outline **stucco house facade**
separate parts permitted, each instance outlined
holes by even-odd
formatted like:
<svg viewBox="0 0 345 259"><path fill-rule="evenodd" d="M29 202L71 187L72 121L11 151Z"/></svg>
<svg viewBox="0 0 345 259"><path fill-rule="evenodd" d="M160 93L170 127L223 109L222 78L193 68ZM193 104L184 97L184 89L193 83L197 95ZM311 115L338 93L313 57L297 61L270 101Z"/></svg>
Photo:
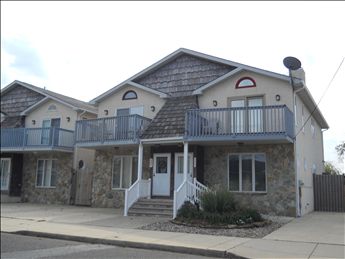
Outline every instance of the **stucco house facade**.
<svg viewBox="0 0 345 259"><path fill-rule="evenodd" d="M316 105L306 86L303 71L292 71L292 77L271 72L185 49L180 49L97 97L90 102L98 107L98 120L78 121L76 128L76 146L95 150L95 159L92 195L92 206L125 206L125 215L140 197L172 199L175 212L185 199L195 199L198 188L221 186L231 190L241 202L257 209L262 212L290 216L302 215L313 210L312 183L312 174L323 172L323 150L322 129L329 128L318 107L304 126L304 123ZM303 124L304 131L295 137Z"/></svg>
<svg viewBox="0 0 345 259"><path fill-rule="evenodd" d="M72 167L78 171L87 160L90 176L87 180L89 187L79 191L92 207L124 207L124 214L159 214L163 211L155 211L151 203L163 204L166 209L163 213L175 217L178 209L185 200L198 201L201 192L210 187L223 187L232 192L241 203L269 214L292 216L303 215L313 210L313 194L312 175L323 173L323 147L322 130L327 129L328 125L307 88L303 70L291 71L291 76L279 74L186 49L179 49L130 78L100 95L85 105L93 107L89 117L82 117L87 113L81 110L70 116L71 128L74 132ZM34 120L40 125L53 100L47 99L24 113L26 127ZM36 190L30 197L37 197L27 200L42 202ZM32 154L27 164L32 164L39 158ZM85 181L77 177L75 181ZM26 171L34 170L28 167Z"/></svg>

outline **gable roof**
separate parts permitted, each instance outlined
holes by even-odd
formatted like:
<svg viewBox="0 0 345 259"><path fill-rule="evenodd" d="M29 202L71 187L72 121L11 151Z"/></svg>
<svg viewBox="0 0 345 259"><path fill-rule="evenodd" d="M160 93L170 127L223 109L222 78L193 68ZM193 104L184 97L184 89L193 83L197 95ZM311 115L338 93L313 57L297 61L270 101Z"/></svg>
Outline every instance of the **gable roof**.
<svg viewBox="0 0 345 259"><path fill-rule="evenodd" d="M201 60L207 61L209 63L225 68L229 68L229 70L218 74L213 78L206 82L202 82L197 87L201 87L207 84L211 87L213 81L237 68L258 73L286 81L290 80L289 76L269 71L246 65L228 60L216 57L195 51L184 48L181 48L165 57L126 80L102 94L92 100L91 99L91 103L95 103L100 101L112 94L120 87L121 87L128 83L134 82L141 86L145 88L155 88L144 80L142 79L146 76L154 76L156 71L157 71L165 66L169 66L169 62L170 63L184 55ZM192 94L198 94L196 86L195 90ZM171 96L171 93L167 92L165 93ZM141 84L147 83L146 86ZM154 89L157 90L158 88Z"/></svg>
<svg viewBox="0 0 345 259"><path fill-rule="evenodd" d="M168 98L162 108L158 112L154 119L149 125L140 138L146 139L165 138L177 137L184 136L185 130L185 114L188 109L193 109L198 108L197 100L197 96L189 96L185 97Z"/></svg>
<svg viewBox="0 0 345 259"><path fill-rule="evenodd" d="M46 97L39 102L41 105L43 100L46 100L46 98L49 98L72 108L72 109L86 111L95 114L97 114L97 108L93 105L89 103L78 100L61 94L32 85L27 83L16 80L1 90L1 96L2 96L12 89L18 85L24 87L41 94ZM33 106L37 107L38 103L37 103ZM27 110L32 108L33 107L29 107Z"/></svg>

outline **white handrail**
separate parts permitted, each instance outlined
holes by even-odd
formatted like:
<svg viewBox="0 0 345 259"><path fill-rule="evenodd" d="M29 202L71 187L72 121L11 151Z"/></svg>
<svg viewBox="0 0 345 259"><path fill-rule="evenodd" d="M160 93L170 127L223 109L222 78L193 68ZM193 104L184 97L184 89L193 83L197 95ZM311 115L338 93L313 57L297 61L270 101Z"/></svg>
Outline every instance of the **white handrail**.
<svg viewBox="0 0 345 259"><path fill-rule="evenodd" d="M174 191L174 195L173 210L173 218L176 218L177 214L177 212L181 206L182 206L185 201L187 197L187 181L183 181L181 185L178 187L176 191Z"/></svg>
<svg viewBox="0 0 345 259"><path fill-rule="evenodd" d="M141 179L140 181L139 179L134 183L127 189L125 191L124 214L125 217L126 215L127 217L129 208L140 198L143 197L149 197L150 199L151 193L151 180L150 178L146 180Z"/></svg>

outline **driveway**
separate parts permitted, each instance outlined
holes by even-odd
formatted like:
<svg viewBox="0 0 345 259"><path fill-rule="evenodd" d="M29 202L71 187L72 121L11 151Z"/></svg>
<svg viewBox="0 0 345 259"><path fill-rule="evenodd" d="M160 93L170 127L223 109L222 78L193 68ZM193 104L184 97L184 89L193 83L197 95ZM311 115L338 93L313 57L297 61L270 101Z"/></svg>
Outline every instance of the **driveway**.
<svg viewBox="0 0 345 259"><path fill-rule="evenodd" d="M123 217L123 209L107 208L95 208L79 206L59 205L31 204L29 203L1 203L1 217L21 219L43 222L59 223L81 225L85 225L101 227L111 227L131 229L139 228L139 227L157 222L163 222L169 220L164 218L154 217Z"/></svg>
<svg viewBox="0 0 345 259"><path fill-rule="evenodd" d="M313 212L300 218L297 218L275 231L268 235L263 239L272 240L296 241L318 243L322 244L345 245L344 237L345 233L345 213L317 212Z"/></svg>

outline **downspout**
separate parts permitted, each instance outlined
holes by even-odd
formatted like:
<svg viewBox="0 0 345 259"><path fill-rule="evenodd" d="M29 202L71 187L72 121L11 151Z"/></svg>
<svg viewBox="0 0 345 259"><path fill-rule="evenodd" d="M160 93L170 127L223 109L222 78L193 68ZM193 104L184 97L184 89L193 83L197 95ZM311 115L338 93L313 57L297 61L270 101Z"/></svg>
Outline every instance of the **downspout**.
<svg viewBox="0 0 345 259"><path fill-rule="evenodd" d="M294 154L295 156L294 163L296 175L295 180L296 208L296 215L297 217L301 217L301 194L300 196L301 191L301 187L299 181L299 177L297 165L297 147L296 143L297 143L296 129L297 113L297 109L295 109L296 105L295 101L296 99L296 94L304 89L305 85L303 80L303 85L301 89L295 90L295 85L294 87L293 79L291 74L291 70L289 68L289 73L291 85L292 85L293 93L293 97L294 119L295 124L294 127L295 135L293 139L294 143Z"/></svg>

